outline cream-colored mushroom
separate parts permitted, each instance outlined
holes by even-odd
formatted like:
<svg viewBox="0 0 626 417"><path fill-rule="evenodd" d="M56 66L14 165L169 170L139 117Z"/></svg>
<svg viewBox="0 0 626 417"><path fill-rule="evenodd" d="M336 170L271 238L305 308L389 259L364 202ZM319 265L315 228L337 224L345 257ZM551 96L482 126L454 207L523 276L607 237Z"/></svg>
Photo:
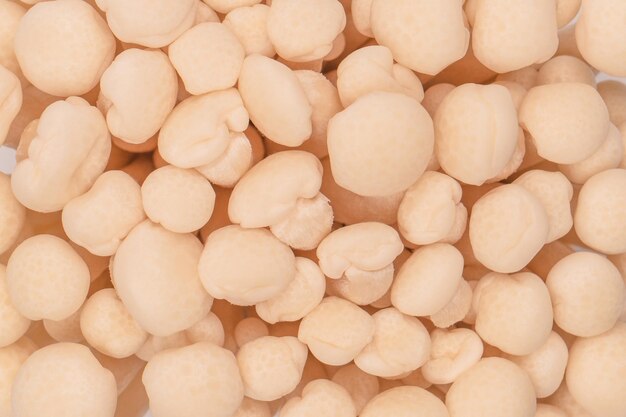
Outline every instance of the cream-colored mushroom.
<svg viewBox="0 0 626 417"><path fill-rule="evenodd" d="M336 0L272 0L267 21L268 36L279 56L287 60L298 62L310 62L325 56L331 51L335 38L344 30L346 23L346 17L342 5Z"/></svg>
<svg viewBox="0 0 626 417"><path fill-rule="evenodd" d="M516 179L513 183L521 186L531 193L540 201L548 216L549 228L546 243L552 242L566 235L571 229L573 225L571 202L573 195L573 189L572 185L562 173L539 170L532 170L524 173Z"/></svg>
<svg viewBox="0 0 626 417"><path fill-rule="evenodd" d="M417 318L403 314L395 308L391 307L376 312L372 316L375 326L374 336L371 342L355 357L354 361L357 366L368 374L383 377L393 377L411 372L420 367L428 360L431 346L430 337L425 327Z"/></svg>
<svg viewBox="0 0 626 417"><path fill-rule="evenodd" d="M11 124L18 114L22 106L23 95L19 78L1 64L0 67L0 146L5 142Z"/></svg>
<svg viewBox="0 0 626 417"><path fill-rule="evenodd" d="M626 252L626 169L611 169L599 173L591 177L581 188L578 198L574 218L574 226L577 236L589 247L606 254L616 254Z"/></svg>
<svg viewBox="0 0 626 417"><path fill-rule="evenodd" d="M186 329L207 315L212 303L212 297L207 294L201 284L197 266L202 252L202 245L196 237L190 234L180 234L169 231L147 220L138 225L131 231L118 248L111 265L112 280L118 295L132 316L145 331L156 336L167 336Z"/></svg>
<svg viewBox="0 0 626 417"><path fill-rule="evenodd" d="M599 148L589 157L577 163L568 165L559 165L559 169L567 176L569 180L576 184L583 184L594 175L609 169L618 168L622 164L625 152L622 135L615 125L610 124L609 132L607 137Z"/></svg>
<svg viewBox="0 0 626 417"><path fill-rule="evenodd" d="M32 320L50 319L55 320L63 320L78 310L85 300L89 288L90 278L89 269L83 260L67 242L55 236L43 234L31 237L23 241L12 253L6 268L6 282L10 300L21 315Z"/></svg>
<svg viewBox="0 0 626 417"><path fill-rule="evenodd" d="M236 359L232 353L209 342L201 342L183 348L167 350L156 354L149 362L144 370L142 380L150 401L150 408L155 417L196 417L200 415L210 417L230 417L240 406L244 397L244 388Z"/></svg>
<svg viewBox="0 0 626 417"><path fill-rule="evenodd" d="M122 241L133 227L145 219L141 196L141 189L131 176L122 171L113 170L103 173L96 181L89 191L69 201L63 209L62 218L64 231L73 242L85 248L95 255L102 256L109 256L114 254Z"/></svg>
<svg viewBox="0 0 626 417"><path fill-rule="evenodd" d="M597 89L606 105L609 112L610 120L612 123L619 127L626 121L626 106L624 102L626 98L626 85L619 81L615 80L605 80L597 84Z"/></svg>
<svg viewBox="0 0 626 417"><path fill-rule="evenodd" d="M537 80L537 85L542 85L566 82L567 83L580 83L587 84L593 87L596 87L595 74L593 69L582 60L576 57L565 55L561 55L552 58L543 64L539 70Z"/></svg>
<svg viewBox="0 0 626 417"><path fill-rule="evenodd" d="M472 286L464 278L460 283L460 284L451 300L441 309L435 313L429 316L430 321L438 328L446 328L464 320L467 316L471 309L473 294Z"/></svg>
<svg viewBox="0 0 626 417"><path fill-rule="evenodd" d="M148 362L158 353L163 351L185 347L194 343L187 337L186 331L180 331L167 336L150 336L135 354L140 359L143 361Z"/></svg>
<svg viewBox="0 0 626 417"><path fill-rule="evenodd" d="M626 76L626 66L622 59L626 54L626 49L621 41L626 32L621 22L626 13L626 4L618 0L583 0L580 15L576 25L576 44L580 52L587 62L599 70L614 76Z"/></svg>
<svg viewBox="0 0 626 417"><path fill-rule="evenodd" d="M426 171L419 180L406 191L398 210L398 226L402 236L411 242L418 245L426 245L438 242L453 243L459 240L464 232L467 220L467 210L460 200L462 193L461 186L453 178L435 171Z"/></svg>
<svg viewBox="0 0 626 417"><path fill-rule="evenodd" d="M244 49L246 55L259 54L271 57L275 56L275 50L269 39L267 31L267 21L270 9L266 4L255 4L254 5L238 7L228 12L222 23L230 29L237 37Z"/></svg>
<svg viewBox="0 0 626 417"><path fill-rule="evenodd" d="M462 281L463 263L463 257L457 249L449 244L438 243L419 248L411 255L398 272L391 290L391 301L393 306L405 314L416 316L428 316L436 313L446 306L455 295Z"/></svg>
<svg viewBox="0 0 626 417"><path fill-rule="evenodd" d="M336 114L330 121L328 127L328 146L332 172L337 184L357 194L365 196L385 196L404 191L420 177L425 170L433 152L434 132L431 118L422 106L415 100L402 94L383 92L373 92L359 98L345 110Z"/></svg>
<svg viewBox="0 0 626 417"><path fill-rule="evenodd" d="M561 409L555 406L539 403L541 404L537 404L537 408L534 417L567 417L567 414Z"/></svg>
<svg viewBox="0 0 626 417"><path fill-rule="evenodd" d="M421 413L431 417L446 417L450 416L443 402L434 395L422 388L411 386L401 386L384 391L369 401L361 413L360 417L384 417L388 416L403 417L407 417Z"/></svg>
<svg viewBox="0 0 626 417"><path fill-rule="evenodd" d="M249 170L234 188L229 203L228 211L231 221L246 228L263 227L269 226L273 234L283 242L297 249L314 249L331 230L333 215L328 199L319 192L322 179L322 167L318 159L311 154L301 151L284 151L269 156Z"/></svg>
<svg viewBox="0 0 626 417"><path fill-rule="evenodd" d="M617 417L621 415L626 406L626 400L622 394L626 388L626 381L623 377L623 371L626 365L626 355L622 347L626 341L626 323L619 322L615 327L605 333L593 337L576 339L570 350L570 354L566 374L566 382L573 398L594 416Z"/></svg>
<svg viewBox="0 0 626 417"><path fill-rule="evenodd" d="M45 415L51 417L75 417L88 415L95 417L114 417L117 401L117 390L115 378L111 372L102 366L86 346L72 343L57 343L45 347L35 352L23 363L14 380L11 399L13 416L32 417Z"/></svg>
<svg viewBox="0 0 626 417"><path fill-rule="evenodd" d="M31 325L31 321L25 317L16 309L11 300L7 284L6 267L0 263L0 315L2 319L0 322L0 350L5 347L17 342L27 331ZM0 410L4 407L1 405Z"/></svg>
<svg viewBox="0 0 626 417"><path fill-rule="evenodd" d="M28 157L18 163L11 178L12 189L17 199L24 205L32 210L43 212L59 211L70 200L88 190L105 168L111 149L110 136L103 116L96 108L91 106L83 99L76 97L71 97L64 101L57 101L46 108L38 121L35 134L28 147Z"/></svg>
<svg viewBox="0 0 626 417"><path fill-rule="evenodd" d="M533 64L545 62L554 55L558 46L556 7L556 0L534 0L505 5L495 0L481 0L476 2L475 14L472 26L472 44L474 53L480 62L495 72L503 73L520 69Z"/></svg>
<svg viewBox="0 0 626 417"><path fill-rule="evenodd" d="M527 372L533 384L537 398L544 398L553 394L558 388L563 380L568 360L568 350L567 346L561 337L553 331L543 345L533 352L524 356L519 356L507 355L504 357L515 363Z"/></svg>
<svg viewBox="0 0 626 417"><path fill-rule="evenodd" d="M168 48L168 54L172 64L182 79L186 90L190 93L196 95L207 93L233 87L237 81L245 55L245 50L235 35L227 26L220 23L206 22L197 25L188 30L175 40Z"/></svg>
<svg viewBox="0 0 626 417"><path fill-rule="evenodd" d="M514 184L508 184L497 187L483 196L474 204L469 222L469 236L474 256L484 265L493 271L505 273L515 272L525 267L547 241L549 230L549 218L540 200L520 185Z"/></svg>
<svg viewBox="0 0 626 417"><path fill-rule="evenodd" d="M195 343L207 341L223 347L225 339L225 330L218 316L214 312L209 312L204 318L197 322L186 330L185 333L190 342Z"/></svg>
<svg viewBox="0 0 626 417"><path fill-rule="evenodd" d="M446 95L438 108L434 119L435 133L435 150L438 162L446 173L459 181L473 185L480 185L501 173L513 155L518 139L518 127L516 110L511 96L505 87L498 85L488 85L466 84L456 88Z"/></svg>
<svg viewBox="0 0 626 417"><path fill-rule="evenodd" d="M473 416L494 417L508 416L513 417L531 417L535 415L536 401L533 385L527 374L515 364L502 358L492 357L482 359L476 364L457 378L448 391L445 402L451 417L469 417Z"/></svg>
<svg viewBox="0 0 626 417"><path fill-rule="evenodd" d="M265 301L256 304L255 309L258 315L265 321L272 324L278 322L300 320L316 307L321 301L324 296L326 285L324 276L318 265L309 259L301 257L296 257L295 261L296 273L295 277L284 290L275 296Z"/></svg>
<svg viewBox="0 0 626 417"><path fill-rule="evenodd" d="M337 69L337 87L343 106L347 107L360 97L374 91L383 91L395 93L401 93L414 98L419 102L424 98L424 90L418 77L410 70L400 64L394 63L391 51L383 46L368 46L358 49L343 59Z"/></svg>
<svg viewBox="0 0 626 417"><path fill-rule="evenodd" d="M421 369L422 374L427 381L436 384L449 384L454 382L458 377L477 363L483 355L483 344L479 336L471 329L458 328L449 330L440 329L436 329L430 334L431 340L431 345L430 356L428 360Z"/></svg>
<svg viewBox="0 0 626 417"><path fill-rule="evenodd" d="M299 146L312 135L312 107L303 88L294 72L285 65L265 56L254 54L245 58L239 77L238 88L246 108L250 114L250 119L263 135L276 143L291 147ZM273 100L267 102L266 98L272 96ZM282 92L279 96L275 94L278 89Z"/></svg>
<svg viewBox="0 0 626 417"><path fill-rule="evenodd" d="M179 233L189 233L199 229L208 222L212 215L215 202L215 193L210 183L201 175L197 171L168 165L153 171L145 180L141 188L141 194L144 208L147 215L153 222L160 224L168 230Z"/></svg>
<svg viewBox="0 0 626 417"><path fill-rule="evenodd" d="M130 1L124 0L94 0L98 7L105 13L108 25L117 38L123 42L137 44L151 48L160 48L168 45L194 24L199 1L195 0L134 0Z"/></svg>
<svg viewBox="0 0 626 417"><path fill-rule="evenodd" d="M422 0L373 0L371 4L370 19L371 30L378 43L389 48L397 62L417 72L433 75L438 73L446 67L464 56L468 48L469 42L469 30L464 26L462 0L446 0L434 2Z"/></svg>
<svg viewBox="0 0 626 417"><path fill-rule="evenodd" d="M391 227L381 223L369 222L346 226L330 233L319 245L316 252L322 272L331 279L328 283L329 290L357 304L364 305L372 303L384 295L391 285L394 274L393 260L403 251L403 245L397 232Z"/></svg>
<svg viewBox="0 0 626 417"><path fill-rule="evenodd" d="M14 50L14 39L21 20L27 11L25 7L17 2L4 1L0 3L0 26L2 29L0 32L0 66L4 67L19 77L21 77L21 81L25 81L21 72Z"/></svg>
<svg viewBox="0 0 626 417"><path fill-rule="evenodd" d="M25 224L26 218L26 210L15 197L11 188L10 177L0 171L0 229L2 232L0 235L0 254L4 253L16 243Z"/></svg>
<svg viewBox="0 0 626 417"><path fill-rule="evenodd" d="M36 349L36 345L30 339L24 338L8 346L0 347L0 413L4 416L12 416L11 394L13 383L18 371L22 364Z"/></svg>
<svg viewBox="0 0 626 417"><path fill-rule="evenodd" d="M334 297L326 297L319 305L303 318L298 331L298 339L307 345L312 354L323 363L336 366L345 365L354 359L365 346L373 340L375 329L375 321L368 313L349 301Z"/></svg>
<svg viewBox="0 0 626 417"><path fill-rule="evenodd" d="M609 114L607 108L598 92L592 87L586 84L578 83L557 83L533 87L529 90L522 104L519 114L519 119L521 126L531 134L539 155L549 161L561 164L571 164L579 162L589 157L601 147L609 132Z"/></svg>
<svg viewBox="0 0 626 417"><path fill-rule="evenodd" d="M82 333L89 344L106 355L116 358L122 358L130 356L137 352L147 339L148 335L130 315L126 308L118 297L114 289L103 289L92 295L85 303L80 318L80 326Z"/></svg>
<svg viewBox="0 0 626 417"><path fill-rule="evenodd" d="M237 354L237 360L244 385L244 392L247 397L262 401L273 401L293 391L300 381L307 356L307 347L295 337L284 337L264 336L243 345Z"/></svg>
<svg viewBox="0 0 626 417"><path fill-rule="evenodd" d="M228 89L201 95L189 97L177 105L167 118L159 134L158 145L161 156L172 165L182 168L193 168L214 163L226 153L233 137L245 131L249 122L248 114L237 89Z"/></svg>
<svg viewBox="0 0 626 417"><path fill-rule="evenodd" d="M296 276L295 257L289 247L281 242L265 229L257 228L246 229L236 225L232 225L216 230L207 237L198 268L203 286L213 297L226 300L237 305L252 305L268 300L284 291Z"/></svg>
<svg viewBox="0 0 626 417"><path fill-rule="evenodd" d="M157 50L144 50L133 48L126 50L119 54L104 72L100 81L100 93L98 99L98 106L105 115L110 132L116 137L127 143L134 144L144 143L158 132L175 105L178 91L177 75L166 54Z"/></svg>
<svg viewBox="0 0 626 417"><path fill-rule="evenodd" d="M43 2L30 8L20 21L14 40L15 54L25 77L40 90L52 95L64 97L85 94L97 85L102 74L113 59L115 51L115 40L105 22L96 11L86 1L72 0L62 0L51 3Z"/></svg>
<svg viewBox="0 0 626 417"><path fill-rule="evenodd" d="M303 390L301 396L292 398L285 404L280 412L281 417L356 417L356 408L348 392L341 386L331 381L322 379L318 379L308 383Z"/></svg>
<svg viewBox="0 0 626 417"><path fill-rule="evenodd" d="M267 324L262 320L256 317L247 317L237 323L234 329L233 336L238 346L240 347L255 340L269 335L269 330Z"/></svg>
<svg viewBox="0 0 626 417"><path fill-rule="evenodd" d="M511 275L490 273L482 277L474 290L473 303L473 308L476 312L475 330L483 340L505 352L514 355L527 355L539 349L549 338L553 322L553 313L549 290L539 276L525 271Z"/></svg>
<svg viewBox="0 0 626 417"><path fill-rule="evenodd" d="M554 320L557 325L568 333L582 337L588 337L595 336L611 329L617 321L621 313L626 293L623 280L617 268L606 258L597 254L589 252L577 252L565 257L555 264L547 276L546 284L551 296L554 312Z"/></svg>

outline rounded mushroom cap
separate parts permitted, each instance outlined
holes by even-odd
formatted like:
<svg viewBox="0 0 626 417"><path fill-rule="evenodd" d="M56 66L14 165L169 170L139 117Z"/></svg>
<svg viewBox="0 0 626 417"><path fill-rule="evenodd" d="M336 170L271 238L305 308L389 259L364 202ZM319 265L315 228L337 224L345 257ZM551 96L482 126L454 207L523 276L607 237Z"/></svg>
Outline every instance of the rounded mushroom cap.
<svg viewBox="0 0 626 417"><path fill-rule="evenodd" d="M12 123L20 111L22 106L23 96L21 84L17 76L0 64L0 146L4 143Z"/></svg>
<svg viewBox="0 0 626 417"><path fill-rule="evenodd" d="M14 52L14 38L22 18L25 14L27 10L23 4L6 1L0 3L0 25L3 29L0 39L0 65L23 80L22 72Z"/></svg>
<svg viewBox="0 0 626 417"><path fill-rule="evenodd" d="M460 184L452 178L444 174L434 171L426 171L406 192L399 207L397 217L398 227L402 236L411 242L418 245L425 245L441 241L458 240L464 230L467 217L467 211L461 201L462 190ZM453 234L460 232L457 236Z"/></svg>
<svg viewBox="0 0 626 417"><path fill-rule="evenodd" d="M179 233L189 233L199 229L208 222L212 215L215 202L215 193L209 181L196 171L168 165L155 170L148 175L141 188L141 194L144 208L148 217L154 222L160 224L167 229Z"/></svg>
<svg viewBox="0 0 626 417"><path fill-rule="evenodd" d="M216 230L207 237L198 268L203 285L212 296L219 299L225 299L231 303L238 305L253 305L272 298L284 290L296 276L295 257L289 247L281 242L265 229L256 228L246 229L236 225L232 225Z"/></svg>
<svg viewBox="0 0 626 417"><path fill-rule="evenodd" d="M366 46L355 51L342 60L337 69L337 88L343 106L347 107L360 97L374 91L382 91L394 93L401 93L414 98L419 102L424 98L424 90L418 77L411 71L399 64L394 64L392 53L388 48L378 45Z"/></svg>
<svg viewBox="0 0 626 417"><path fill-rule="evenodd" d="M480 359L478 363L458 377L447 392L446 399L446 405L451 417L468 417L472 416L495 417L507 416L512 417L533 417L536 406L535 392L531 381L527 374L515 364L505 359L494 357Z"/></svg>
<svg viewBox="0 0 626 417"><path fill-rule="evenodd" d="M590 178L582 187L579 194L574 219L574 225L576 233L585 244L594 249L606 254L616 254L626 252L626 169L610 169L597 174Z"/></svg>
<svg viewBox="0 0 626 417"><path fill-rule="evenodd" d="M129 175L122 171L113 170L103 173L95 182L91 189L85 193L71 200L64 206L62 214L63 229L72 242L85 248L91 253L100 256L109 256L114 254L121 242L135 225L145 219L144 209L142 204L141 189L135 180Z"/></svg>
<svg viewBox="0 0 626 417"><path fill-rule="evenodd" d="M10 416L12 415L11 392L14 380L22 364L37 348L35 344L30 339L24 338L8 346L0 347L0 414Z"/></svg>
<svg viewBox="0 0 626 417"><path fill-rule="evenodd" d="M435 329L431 334L431 347L429 360L425 363L421 369L422 374L427 381L436 384L448 384L452 383L462 374L479 361L483 353L483 343L479 336L471 329L458 328L449 330L445 329Z"/></svg>
<svg viewBox="0 0 626 417"><path fill-rule="evenodd" d="M151 48L160 48L168 45L194 24L199 2L194 0L135 0L131 2L124 0L95 0L97 5L106 15L108 25L117 38L123 42L137 44Z"/></svg>
<svg viewBox="0 0 626 417"><path fill-rule="evenodd" d="M512 157L518 141L518 126L517 115L511 95L505 87L495 84L489 85L465 84L456 88L446 95L437 110L434 120L436 141L435 148L437 159L444 171L455 179L471 185L481 185L486 181L500 174Z"/></svg>
<svg viewBox="0 0 626 417"><path fill-rule="evenodd" d="M133 318L148 332L157 336L167 336L188 328L201 319L209 312L213 299L206 292L201 284L198 269L202 248L200 241L193 234L180 234L169 231L147 220L135 226L118 248L111 265L112 280L119 296Z"/></svg>
<svg viewBox="0 0 626 417"><path fill-rule="evenodd" d="M240 406L244 397L244 387L235 356L229 351L208 342L202 342L185 347L167 350L156 354L146 365L142 378L150 403L150 407L155 415L163 417L195 417L199 416L230 417Z"/></svg>
<svg viewBox="0 0 626 417"><path fill-rule="evenodd" d="M71 97L63 101L54 102L44 110L37 124L36 131L28 147L28 156L18 163L11 178L12 189L17 199L24 205L32 210L43 212L60 211L68 201L86 192L104 170L111 150L110 135L104 118L98 109L90 105L80 97Z"/></svg>
<svg viewBox="0 0 626 417"><path fill-rule="evenodd" d="M476 2L472 27L472 45L474 53L480 62L491 70L501 73L517 70L538 63L544 62L553 56L557 50L559 41L557 30L556 1L534 0L505 4L495 0L481 0Z"/></svg>
<svg viewBox="0 0 626 417"><path fill-rule="evenodd" d="M555 406L547 404L537 404L537 408L534 417L567 417L567 414L561 409Z"/></svg>
<svg viewBox="0 0 626 417"><path fill-rule="evenodd" d="M250 118L258 130L270 140L279 144L292 147L301 145L312 135L312 109L305 92L296 75L289 67L271 58L260 55L254 54L245 58L239 77L238 88L246 108L250 114ZM281 91L281 95L275 95L276 91ZM269 96L272 100L266 101Z"/></svg>
<svg viewBox="0 0 626 417"><path fill-rule="evenodd" d="M422 73L432 75L436 74L465 55L469 44L469 30L465 27L461 0L446 0L434 2L419 0L373 0L371 4L370 21L372 33L379 44L387 47L391 50L396 61L412 70Z"/></svg>
<svg viewBox="0 0 626 417"><path fill-rule="evenodd" d="M177 105L167 118L159 132L158 145L159 152L166 161L181 168L192 168L210 164L219 159L226 151L231 141L231 135L243 132L249 125L249 116L237 89L228 89L196 96L191 96Z"/></svg>
<svg viewBox="0 0 626 417"><path fill-rule="evenodd" d="M597 84L597 89L608 109L611 122L619 127L626 121L626 85L619 81L615 80L605 80Z"/></svg>
<svg viewBox="0 0 626 417"><path fill-rule="evenodd" d="M227 26L217 22L205 22L194 26L179 37L168 47L168 55L173 65L183 81L186 91L195 95L221 90L232 87L236 84L245 55L244 49L236 36Z"/></svg>
<svg viewBox="0 0 626 417"><path fill-rule="evenodd" d="M413 386L402 386L387 390L379 394L369 401L361 413L359 417L385 417L389 416L400 417L410 417L419 414L431 417L450 417L446 408L443 402L434 395L424 389Z"/></svg>
<svg viewBox="0 0 626 417"><path fill-rule="evenodd" d="M269 39L267 31L267 23L270 7L264 4L254 4L256 5L239 7L229 11L222 22L225 25L236 35L243 47L246 55L257 54L273 57L275 54L275 50Z"/></svg>
<svg viewBox="0 0 626 417"><path fill-rule="evenodd" d="M296 274L294 278L284 290L275 296L265 301L256 304L255 310L259 316L265 321L272 324L285 321L297 321L304 317L320 303L324 296L326 285L323 273L315 262L309 259L301 257L296 257L295 262Z"/></svg>
<svg viewBox="0 0 626 417"><path fill-rule="evenodd" d="M115 379L112 373L102 366L86 346L73 343L56 343L45 347L32 354L22 365L13 383L12 396L13 414L17 416L30 417L42 416L57 417L78 417L82 416L105 417L114 417L117 401L117 388Z"/></svg>
<svg viewBox="0 0 626 417"><path fill-rule="evenodd" d="M43 2L30 8L21 20L14 39L15 54L26 78L40 90L51 95L63 97L85 94L97 85L103 72L113 59L115 51L115 39L103 19L87 2L78 0L62 0L50 3Z"/></svg>
<svg viewBox="0 0 626 417"><path fill-rule="evenodd" d="M621 22L626 16L626 5L618 0L584 0L579 18L576 24L576 44L584 59L599 70L614 76L626 76L626 66L621 58L626 52L622 40L626 35L626 31Z"/></svg>
<svg viewBox="0 0 626 417"><path fill-rule="evenodd" d="M539 276L529 272L522 272L512 275L490 273L481 278L474 291L473 308L476 312L475 330L483 340L507 353L515 355L526 355L532 353L543 345L549 337L553 323L553 314L550 295L546 286Z"/></svg>
<svg viewBox="0 0 626 417"><path fill-rule="evenodd" d="M598 150L588 158L575 164L565 165L559 165L559 169L575 184L583 184L594 175L609 169L618 168L623 163L625 148L622 135L615 125L610 124L608 136Z"/></svg>
<svg viewBox="0 0 626 417"><path fill-rule="evenodd" d="M87 295L90 283L90 275L89 270L85 262L67 242L55 236L43 234L31 237L23 241L12 253L6 268L6 280L8 292L12 303L22 315L32 320L50 319L55 320L61 320L66 318L77 311L83 303Z"/></svg>
<svg viewBox="0 0 626 417"><path fill-rule="evenodd" d="M609 132L609 114L607 108L600 95L592 86L580 83L558 83L533 87L528 92L519 111L519 119L521 126L531 134L539 155L549 161L561 164L571 164L579 162L593 155L606 139Z"/></svg>
<svg viewBox="0 0 626 417"><path fill-rule="evenodd" d="M374 0L352 0L350 3L350 16L352 19L352 23L357 31L364 36L370 38L374 37L371 27L371 7Z"/></svg>
<svg viewBox="0 0 626 417"><path fill-rule="evenodd" d="M235 186L229 201L228 211L231 222L237 223L246 228L265 227L278 223L290 215L295 209L299 199L313 199L319 192L322 179L322 166L319 160L311 153L293 150L273 154L264 159L249 170Z"/></svg>
<svg viewBox="0 0 626 417"><path fill-rule="evenodd" d="M185 334L191 343L196 343L206 341L223 347L225 338L225 330L219 317L214 312L209 312L205 317L187 329L186 329Z"/></svg>
<svg viewBox="0 0 626 417"><path fill-rule="evenodd" d="M175 105L178 91L177 75L166 54L157 50L144 50L132 48L120 53L102 75L100 82L100 93L98 99L98 106L105 115L110 132L116 137L129 144L140 144L144 143L156 134Z"/></svg>
<svg viewBox="0 0 626 417"><path fill-rule="evenodd" d="M425 170L433 152L434 134L432 120L424 108L412 98L402 94L383 92L373 92L361 97L346 109L336 114L330 121L328 127L328 147L333 176L339 185L357 194L365 196L385 196L405 190L418 179Z"/></svg>
<svg viewBox="0 0 626 417"><path fill-rule="evenodd" d="M540 201L532 194L520 185L508 184L497 187L483 196L473 205L469 223L469 236L473 253L477 260L490 269L497 272L508 273L518 271L527 265L547 241L549 230L549 221L547 213Z"/></svg>
<svg viewBox="0 0 626 417"><path fill-rule="evenodd" d="M375 321L367 312L349 301L334 297L326 297L319 305L303 318L298 331L298 339L307 345L314 356L323 363L336 366L347 364L354 359L365 346L372 341L375 331Z"/></svg>
<svg viewBox="0 0 626 417"><path fill-rule="evenodd" d="M346 15L340 2L336 0L272 0L267 21L268 36L280 57L293 62L307 62L316 60L324 57L332 50L333 42L346 26Z"/></svg>
<svg viewBox="0 0 626 417"><path fill-rule="evenodd" d="M413 371L421 366L428 360L430 352L430 337L425 327L417 318L404 314L392 307L378 311L372 315L375 325L374 339L355 357L354 361L357 366L369 374L384 377L393 377Z"/></svg>
<svg viewBox="0 0 626 417"><path fill-rule="evenodd" d="M567 83L580 83L587 84L593 87L596 87L595 74L592 68L585 62L577 57L565 55L561 55L552 58L543 64L539 70L537 81L537 85L542 85L566 82Z"/></svg>
<svg viewBox="0 0 626 417"><path fill-rule="evenodd" d="M283 337L263 336L242 346L236 355L243 382L245 395L256 400L267 401L277 400L293 391L301 380L308 352L307 347L296 338L289 336Z"/></svg>
<svg viewBox="0 0 626 417"><path fill-rule="evenodd" d="M519 356L507 355L504 357L515 363L527 372L533 384L537 398L544 398L553 394L558 388L563 380L568 360L568 348L564 341L554 330L543 345L533 352L524 356Z"/></svg>
<svg viewBox="0 0 626 417"><path fill-rule="evenodd" d="M0 173L0 229L2 232L0 235L0 254L5 252L16 243L24 225L26 220L26 210L15 197L11 188L11 177L1 172Z"/></svg>
<svg viewBox="0 0 626 417"><path fill-rule="evenodd" d="M253 316L247 317L238 322L235 327L233 332L233 336L238 346L241 347L244 345L262 337L269 335L269 330L267 324L259 318Z"/></svg>
<svg viewBox="0 0 626 417"><path fill-rule="evenodd" d="M12 344L19 340L27 331L31 325L31 321L20 313L13 304L9 296L6 273L6 267L0 263L0 316L2 319L0 322L0 349L4 347ZM0 406L1 411L3 406Z"/></svg>
<svg viewBox="0 0 626 417"><path fill-rule="evenodd" d="M318 379L310 382L305 386L300 397L291 398L283 407L280 412L281 417L356 417L356 409L348 391L338 384L328 380L322 379Z"/></svg>
<svg viewBox="0 0 626 417"><path fill-rule="evenodd" d="M513 183L521 186L527 190L539 200L546 211L548 216L549 230L546 243L552 242L568 233L571 229L573 225L572 211L570 202L573 196L573 189L572 185L562 173L539 170L532 170L524 173L516 179Z"/></svg>
<svg viewBox="0 0 626 417"><path fill-rule="evenodd" d="M80 315L80 328L83 335L89 344L102 353L115 358L129 357L138 351L149 336L131 316L124 305L118 297L114 289L109 288L98 291L85 302Z"/></svg>
<svg viewBox="0 0 626 417"><path fill-rule="evenodd" d="M367 271L377 271L393 263L394 259L401 253L404 247L396 230L389 226L382 223L372 222L366 222L342 227L330 233L319 245L316 252L320 267L326 276L333 279L341 278L348 270L355 269Z"/></svg>
<svg viewBox="0 0 626 417"><path fill-rule="evenodd" d="M453 298L462 281L463 265L463 256L453 245L438 243L418 248L408 259L399 270L391 290L391 302L397 309L406 314L416 316L428 316L436 313L446 306Z"/></svg>
<svg viewBox="0 0 626 417"><path fill-rule="evenodd" d="M594 415L609 417L620 417L626 407L626 399L623 394L626 389L626 378L624 378L624 369L626 369L626 352L623 348L626 343L626 323L619 322L611 330L600 335L587 338L577 338L571 348L566 374L567 387L575 400L583 407Z"/></svg>
<svg viewBox="0 0 626 417"><path fill-rule="evenodd" d="M554 312L554 319L557 325L570 334L582 337L588 337L598 335L610 329L614 326L621 314L626 293L623 280L617 268L606 258L597 254L589 252L576 252L563 258L554 265L547 276L546 284L551 296Z"/></svg>

